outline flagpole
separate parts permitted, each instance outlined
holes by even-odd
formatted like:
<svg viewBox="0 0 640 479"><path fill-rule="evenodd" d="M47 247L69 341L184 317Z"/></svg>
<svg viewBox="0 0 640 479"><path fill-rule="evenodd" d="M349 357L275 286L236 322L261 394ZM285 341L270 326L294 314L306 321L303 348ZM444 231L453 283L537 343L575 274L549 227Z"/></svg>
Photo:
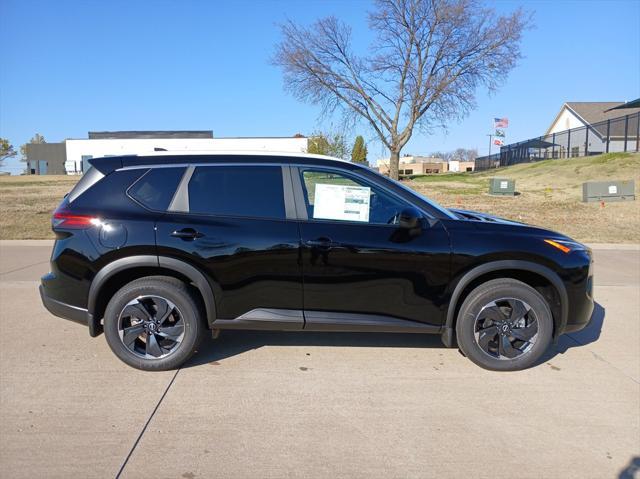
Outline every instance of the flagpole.
<svg viewBox="0 0 640 479"><path fill-rule="evenodd" d="M489 136L489 156L491 155L492 141L493 135L491 134L486 135Z"/></svg>

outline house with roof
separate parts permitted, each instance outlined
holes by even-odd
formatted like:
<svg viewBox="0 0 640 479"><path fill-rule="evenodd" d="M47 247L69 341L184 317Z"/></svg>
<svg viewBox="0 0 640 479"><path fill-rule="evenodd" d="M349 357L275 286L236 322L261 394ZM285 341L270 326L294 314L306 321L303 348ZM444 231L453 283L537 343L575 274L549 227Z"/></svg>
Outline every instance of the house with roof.
<svg viewBox="0 0 640 479"><path fill-rule="evenodd" d="M623 102L565 102L544 135L547 139L556 137L551 142L562 145L566 145L568 156L578 156L596 154L607 152L638 151L638 145L640 122L640 107L629 107ZM568 130L573 130L569 135Z"/></svg>

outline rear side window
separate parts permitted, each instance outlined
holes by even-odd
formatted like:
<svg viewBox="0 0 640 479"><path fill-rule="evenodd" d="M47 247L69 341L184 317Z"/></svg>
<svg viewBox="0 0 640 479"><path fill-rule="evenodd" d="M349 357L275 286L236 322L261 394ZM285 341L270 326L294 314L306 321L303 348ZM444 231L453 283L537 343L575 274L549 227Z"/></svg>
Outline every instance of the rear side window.
<svg viewBox="0 0 640 479"><path fill-rule="evenodd" d="M129 196L151 210L166 211L171 201L181 179L185 169L184 167L176 167L174 168L155 168L150 170L135 183L131 187L128 192Z"/></svg>
<svg viewBox="0 0 640 479"><path fill-rule="evenodd" d="M90 168L81 178L68 195L68 201L72 202L78 197L92 186L102 179L105 175L96 168Z"/></svg>
<svg viewBox="0 0 640 479"><path fill-rule="evenodd" d="M190 213L227 216L239 216L263 218L285 219L285 209L281 167L275 166L248 166L207 166L197 167L193 173L188 188Z"/></svg>
<svg viewBox="0 0 640 479"><path fill-rule="evenodd" d="M120 211L132 208L142 208L126 195L127 188L149 170L143 169L135 169L130 170L114 171L93 184L73 200L68 198L74 208L84 209L94 211ZM87 174L96 169L93 166Z"/></svg>

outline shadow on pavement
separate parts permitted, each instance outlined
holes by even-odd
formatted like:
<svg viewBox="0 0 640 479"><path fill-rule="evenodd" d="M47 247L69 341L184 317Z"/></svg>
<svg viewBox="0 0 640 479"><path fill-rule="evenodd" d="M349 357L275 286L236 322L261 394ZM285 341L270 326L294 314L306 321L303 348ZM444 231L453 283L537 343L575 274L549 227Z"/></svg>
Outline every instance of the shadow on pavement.
<svg viewBox="0 0 640 479"><path fill-rule="evenodd" d="M536 366L548 361L559 354L563 354L568 350L572 348L585 346L598 340L600 336L605 317L605 310L597 301L594 306L594 310L588 324L583 330L562 335L554 345L540 359L536 364Z"/></svg>
<svg viewBox="0 0 640 479"><path fill-rule="evenodd" d="M220 337L215 340L204 341L199 351L183 368L187 368L222 360L255 349L265 346L326 346L349 347L379 347L416 348L445 348L439 335L421 334L385 333L310 332L264 331L250 331L228 330L221 332Z"/></svg>
<svg viewBox="0 0 640 479"><path fill-rule="evenodd" d="M596 341L600 336L605 317L605 309L600 304L596 302L594 308L590 321L584 329L573 333L568 333L569 338L573 341L565 341L565 347L561 348L559 352L563 353L570 348L583 346Z"/></svg>
<svg viewBox="0 0 640 479"><path fill-rule="evenodd" d="M439 335L421 334L381 333L312 332L227 330L221 332L220 339L204 341L198 352L183 368L187 368L210 363L244 353L267 345L278 346L326 346L349 347L445 348ZM605 310L600 304L596 303L589 323L583 330L561 336L560 340L536 363L538 365L550 360L558 354L563 354L570 348L584 346L595 341L599 338L605 315Z"/></svg>
<svg viewBox="0 0 640 479"><path fill-rule="evenodd" d="M633 457L627 467L621 471L618 477L620 479L638 479L640 476L640 457Z"/></svg>

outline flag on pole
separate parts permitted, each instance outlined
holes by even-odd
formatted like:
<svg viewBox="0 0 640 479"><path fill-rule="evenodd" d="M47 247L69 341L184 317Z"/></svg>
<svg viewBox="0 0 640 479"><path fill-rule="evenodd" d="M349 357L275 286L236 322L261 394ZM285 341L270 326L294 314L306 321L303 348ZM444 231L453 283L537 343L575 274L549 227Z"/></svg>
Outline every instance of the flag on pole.
<svg viewBox="0 0 640 479"><path fill-rule="evenodd" d="M510 125L509 124L508 118L504 117L506 118L494 118L494 128L506 128Z"/></svg>
<svg viewBox="0 0 640 479"><path fill-rule="evenodd" d="M499 138L494 138L493 143L494 145L499 146L503 146L505 141Z"/></svg>
<svg viewBox="0 0 640 479"><path fill-rule="evenodd" d="M503 129L496 129L495 132L495 136L497 137L504 138L505 136L505 130Z"/></svg>

